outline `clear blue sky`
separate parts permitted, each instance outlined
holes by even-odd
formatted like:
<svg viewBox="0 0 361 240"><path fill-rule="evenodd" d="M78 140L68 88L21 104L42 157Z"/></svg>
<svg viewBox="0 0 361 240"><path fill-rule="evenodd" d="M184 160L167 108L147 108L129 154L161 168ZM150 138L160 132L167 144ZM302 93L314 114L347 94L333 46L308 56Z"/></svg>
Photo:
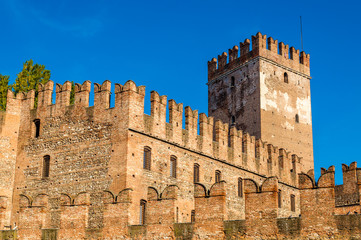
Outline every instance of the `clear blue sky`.
<svg viewBox="0 0 361 240"><path fill-rule="evenodd" d="M314 143L315 171L319 175L319 168L335 165L337 170L337 182L341 183L341 163L349 164L353 161L361 163L359 138L361 134L360 122L361 62L361 22L360 18L361 6L358 1L219 1L209 0L177 1L172 0L162 1L72 1L2 0L0 4L1 13L0 64L0 74L9 75L13 81L25 61L31 59L46 66L52 72L52 80L61 84L67 80L71 80L81 83L86 80L100 83L107 79L122 84L131 78L139 85L145 85L147 92L146 101L149 101L149 91L154 90L202 112L207 112L207 61L259 31L298 49L301 48L300 38L299 15L303 16L304 50L311 55L311 79ZM150 112L148 102L146 112Z"/></svg>

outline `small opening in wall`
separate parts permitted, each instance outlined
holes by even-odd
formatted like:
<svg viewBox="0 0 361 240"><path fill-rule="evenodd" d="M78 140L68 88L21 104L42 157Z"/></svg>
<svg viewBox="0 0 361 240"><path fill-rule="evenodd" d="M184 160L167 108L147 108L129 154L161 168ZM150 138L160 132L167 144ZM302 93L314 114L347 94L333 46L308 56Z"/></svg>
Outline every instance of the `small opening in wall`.
<svg viewBox="0 0 361 240"><path fill-rule="evenodd" d="M34 120L35 130L35 137L38 138L40 134L40 119L36 119Z"/></svg>
<svg viewBox="0 0 361 240"><path fill-rule="evenodd" d="M238 178L238 195L239 197L243 197L243 183L242 178Z"/></svg>
<svg viewBox="0 0 361 240"><path fill-rule="evenodd" d="M299 115L297 113L295 116L295 122L298 123L299 123Z"/></svg>
<svg viewBox="0 0 361 240"><path fill-rule="evenodd" d="M170 159L170 176L174 178L178 177L177 176L177 159L176 157L172 155Z"/></svg>
<svg viewBox="0 0 361 240"><path fill-rule="evenodd" d="M287 83L289 82L288 77L288 75L285 71L284 76L284 82Z"/></svg>
<svg viewBox="0 0 361 240"><path fill-rule="evenodd" d="M200 168L199 164L195 163L194 166L194 171L193 169L194 175L194 183L198 183L199 181L199 168Z"/></svg>
<svg viewBox="0 0 361 240"><path fill-rule="evenodd" d="M296 211L295 202L295 195L291 194L290 198L291 202L291 211L294 212Z"/></svg>
<svg viewBox="0 0 361 240"><path fill-rule="evenodd" d="M221 171L217 170L215 172L215 182L218 183L221 181Z"/></svg>
<svg viewBox="0 0 361 240"><path fill-rule="evenodd" d="M191 213L191 222L194 223L195 221L195 210L192 210ZM188 214L187 213L187 215L188 215Z"/></svg>
<svg viewBox="0 0 361 240"><path fill-rule="evenodd" d="M231 78L231 87L234 87L235 85L235 78L233 75Z"/></svg>
<svg viewBox="0 0 361 240"><path fill-rule="evenodd" d="M146 202L145 200L141 200L140 203L140 216L139 221L140 219L139 223L140 225L144 225L145 223L145 219L146 221L145 216L146 206Z"/></svg>
<svg viewBox="0 0 361 240"><path fill-rule="evenodd" d="M49 155L45 155L43 158L43 178L47 178L49 177L50 167L50 157Z"/></svg>
<svg viewBox="0 0 361 240"><path fill-rule="evenodd" d="M143 169L150 170L151 168L151 148L147 146L144 147L143 160Z"/></svg>
<svg viewBox="0 0 361 240"><path fill-rule="evenodd" d="M231 119L231 124L234 125L235 123L235 116L232 116Z"/></svg>
<svg viewBox="0 0 361 240"><path fill-rule="evenodd" d="M281 196L282 198L281 191L281 190L278 190L278 208L281 208L282 206L282 199Z"/></svg>

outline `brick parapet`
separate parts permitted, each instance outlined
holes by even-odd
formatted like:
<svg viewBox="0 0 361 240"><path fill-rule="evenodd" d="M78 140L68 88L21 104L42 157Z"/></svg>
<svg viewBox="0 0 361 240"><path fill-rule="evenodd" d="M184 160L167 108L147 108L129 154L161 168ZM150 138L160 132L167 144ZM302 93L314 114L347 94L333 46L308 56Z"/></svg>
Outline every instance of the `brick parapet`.
<svg viewBox="0 0 361 240"><path fill-rule="evenodd" d="M218 60L215 58L208 62L208 82L209 82L225 73L246 63L257 57L263 58L283 66L301 74L309 76L310 74L310 55L295 49L294 47L290 47L282 42L278 44L278 40L274 40L272 37L266 38L268 37L258 32L255 36L252 36L252 50L250 50L251 41L248 39L240 43L240 51L238 51L238 47L236 46L229 50L229 59L226 52L224 52L218 56Z"/></svg>
<svg viewBox="0 0 361 240"><path fill-rule="evenodd" d="M70 105L71 82L65 82L64 85L56 84L56 103L52 104L51 99L53 82L49 81L45 86L39 86L41 99L45 99L30 117L30 111L33 107L34 99L33 91L25 94L20 93L15 97L13 93L9 91L9 103L8 111L14 111L21 105L21 114L27 113L30 118L39 118L44 122L46 117L52 117L61 116L70 111L72 116L81 119L87 116L99 122L117 122L125 128L134 129L170 142L175 144L251 170L251 171L268 175L273 174L289 184L295 185L294 175L291 171L292 162L289 158L282 160L284 167L279 167L279 158L284 158L271 143L256 143L256 138L233 127L229 128L228 124L217 121L203 113L198 114L198 110L193 110L188 106L184 109L182 103L177 103L172 99L168 101L169 115L169 123L166 122L166 116L167 96L161 96L155 91L151 91L151 116L144 114L144 105L145 87L136 85L130 80L123 85L115 84L115 107L111 109L109 103L111 92L111 83L107 79L102 85L94 83L94 107L89 107L91 85L90 81L86 81L81 85L75 83L75 105ZM266 159L274 159L271 164L266 164ZM183 113L185 118L185 130L182 126L183 118ZM272 148L275 150L270 153L266 148ZM17 102L18 106L13 105L11 101ZM286 149L281 153L285 155Z"/></svg>

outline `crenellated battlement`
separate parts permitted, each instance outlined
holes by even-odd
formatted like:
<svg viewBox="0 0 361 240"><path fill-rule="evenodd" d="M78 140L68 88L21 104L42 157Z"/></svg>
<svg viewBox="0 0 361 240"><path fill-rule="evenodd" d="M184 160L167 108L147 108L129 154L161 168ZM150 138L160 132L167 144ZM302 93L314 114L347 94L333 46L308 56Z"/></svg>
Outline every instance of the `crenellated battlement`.
<svg viewBox="0 0 361 240"><path fill-rule="evenodd" d="M348 188L347 190L356 191L356 188L350 189L354 186L361 184L361 168L357 168L357 162L352 162L349 166L345 164L342 164L343 181L343 185L335 185L335 166L331 166L327 169L321 167L320 171L321 175L317 181L316 180L313 173L313 170L311 170L307 173L299 173L299 189L313 189L325 187L331 187L336 189L341 187Z"/></svg>
<svg viewBox="0 0 361 240"><path fill-rule="evenodd" d="M296 185L296 166L301 164L301 158L297 157L291 159L291 153L265 142L235 128L219 120L215 121L213 117L209 117L204 113L200 113L189 106L183 107L183 103L178 103L172 99L168 101L168 108L169 122L166 121L167 115L167 96L161 96L155 91L151 91L151 116L144 114L144 106L145 86L137 86L133 81L128 81L123 85L115 83L115 101L114 108L110 108L109 101L111 97L111 82L107 80L102 84L94 83L94 91L91 93L91 81L86 81L82 84L75 84L75 98L74 105L70 105L71 83L67 80L63 85L56 84L56 95L54 105L51 101L54 83L50 80L45 86L39 85L39 102L34 118L45 119L47 117L62 116L67 113L76 118L90 118L100 122L119 121L127 127L150 135L188 149L237 166L266 175L272 174L293 185ZM8 111L11 111L20 104L22 113L34 109L34 92L20 93L15 97L14 93L9 91L8 98L9 106ZM89 107L90 93L94 95L94 107ZM185 128L182 127L184 116ZM10 104L17 101L17 105ZM121 114L121 118L115 118Z"/></svg>
<svg viewBox="0 0 361 240"><path fill-rule="evenodd" d="M250 49L251 43L250 39L246 39L238 45L228 50L228 54L225 52L218 56L218 60L215 58L208 62L208 81L210 81L218 76L239 66L257 57L262 57L275 62L300 73L308 75L310 74L310 55L293 47L290 47L284 43L267 36L259 32L254 36L252 36L252 49Z"/></svg>

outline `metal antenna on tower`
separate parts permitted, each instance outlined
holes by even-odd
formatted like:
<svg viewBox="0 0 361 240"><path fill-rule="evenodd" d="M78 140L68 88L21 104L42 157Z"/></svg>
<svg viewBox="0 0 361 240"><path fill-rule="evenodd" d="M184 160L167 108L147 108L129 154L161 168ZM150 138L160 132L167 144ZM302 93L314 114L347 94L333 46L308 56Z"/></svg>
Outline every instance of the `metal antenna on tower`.
<svg viewBox="0 0 361 240"><path fill-rule="evenodd" d="M301 38L301 48L303 52L303 40L302 25L302 16L300 16L300 24Z"/></svg>

